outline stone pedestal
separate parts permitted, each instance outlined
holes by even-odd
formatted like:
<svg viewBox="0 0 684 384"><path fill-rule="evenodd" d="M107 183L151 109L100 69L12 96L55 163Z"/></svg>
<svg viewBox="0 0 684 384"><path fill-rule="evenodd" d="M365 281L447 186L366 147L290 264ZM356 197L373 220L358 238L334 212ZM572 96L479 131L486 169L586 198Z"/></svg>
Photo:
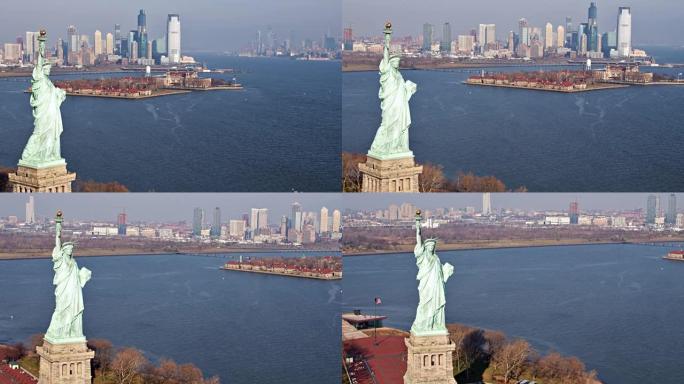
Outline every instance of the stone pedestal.
<svg viewBox="0 0 684 384"><path fill-rule="evenodd" d="M36 167L24 165L19 165L16 173L9 174L9 180L15 193L29 193L38 192L59 193L72 192L71 183L76 179L76 174L72 172L68 172L65 163L45 167Z"/></svg>
<svg viewBox="0 0 684 384"><path fill-rule="evenodd" d="M419 192L419 176L422 172L422 166L416 165L412 155L408 157L388 159L379 159L369 155L368 154L366 163L359 164L359 169L362 174L362 192Z"/></svg>
<svg viewBox="0 0 684 384"><path fill-rule="evenodd" d="M407 347L407 370L404 376L404 384L457 384L454 378L452 354L456 347L451 341L448 334L423 336L417 336L411 333L410 337L404 340Z"/></svg>
<svg viewBox="0 0 684 384"><path fill-rule="evenodd" d="M91 361L96 353L88 348L85 341L65 344L54 344L44 339L43 345L36 348L37 352L40 357L39 374L39 384L90 384L92 381L91 366Z"/></svg>

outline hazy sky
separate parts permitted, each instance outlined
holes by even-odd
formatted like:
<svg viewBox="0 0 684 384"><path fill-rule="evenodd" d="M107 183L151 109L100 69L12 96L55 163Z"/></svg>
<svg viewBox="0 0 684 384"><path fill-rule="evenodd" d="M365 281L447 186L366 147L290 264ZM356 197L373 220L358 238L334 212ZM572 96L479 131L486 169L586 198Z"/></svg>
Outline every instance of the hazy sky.
<svg viewBox="0 0 684 384"><path fill-rule="evenodd" d="M179 13L181 17L182 45L183 50L207 50L219 52L238 49L254 38L258 29L264 31L270 25L281 40L288 37L292 29L297 39L308 38L318 39L329 30L336 36L341 35L341 0L124 0L109 1L99 0L56 0L31 3L3 0L0 15L0 42L9 42L28 31L35 31L42 27L46 28L52 38L65 37L68 24L76 25L80 34L93 35L95 30L113 33L114 23L121 23L122 33L137 28L137 15L141 8L146 9L149 38L157 38L165 34L167 14Z"/></svg>
<svg viewBox="0 0 684 384"><path fill-rule="evenodd" d="M251 208L269 208L269 223L274 224L278 223L282 215L289 215L291 204L296 201L301 204L303 210L320 212L321 207L326 206L331 214L333 210L341 208L340 194L310 193L240 193L228 194L206 193L134 193L112 194L89 194L35 194L36 214L40 217L53 217L57 210L61 209L67 219L114 221L124 206L130 223L138 220L172 222L184 220L192 222L194 207L205 208L207 218L211 219L214 207L220 207L222 212L222 221L226 221L230 218L239 218L244 213L249 213ZM28 200L28 196L19 194L1 194L0 199L0 217L15 215L23 221L25 214L25 204Z"/></svg>
<svg viewBox="0 0 684 384"><path fill-rule="evenodd" d="M442 35L442 24L447 21L451 23L452 36L466 33L480 23L496 23L497 38L503 39L509 30L517 30L517 20L525 16L532 25L542 27L549 21L555 26L564 22L566 16L572 16L574 27L582 22L586 22L590 1L568 0L481 0L474 1L458 0L343 0L343 24L345 28L351 24L355 35L380 35L386 20L392 20L396 36L417 35L422 34L422 26L426 21L435 25L435 37L439 39ZM684 8L681 0L597 0L599 32L616 30L617 11L619 6L628 6L632 7L633 42L637 44L655 44L684 45Z"/></svg>
<svg viewBox="0 0 684 384"><path fill-rule="evenodd" d="M645 209L648 193L493 193L491 197L492 208L496 210L502 208L537 210L567 210L570 202L577 200L581 210L608 209ZM427 209L442 207L450 207L461 208L472 205L478 209L482 208L482 193L467 193L447 194L435 193L417 195L379 194L359 194L345 195L343 204L345 208L366 210L385 209L391 204L399 205L405 202L411 203L420 208ZM666 209L669 194L660 193L661 205ZM676 194L680 209L684 206L684 194Z"/></svg>

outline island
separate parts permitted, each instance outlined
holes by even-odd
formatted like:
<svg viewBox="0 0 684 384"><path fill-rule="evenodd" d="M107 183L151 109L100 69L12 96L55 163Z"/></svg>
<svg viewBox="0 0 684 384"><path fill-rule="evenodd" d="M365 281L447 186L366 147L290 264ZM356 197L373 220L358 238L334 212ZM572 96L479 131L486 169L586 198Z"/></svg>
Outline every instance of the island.
<svg viewBox="0 0 684 384"><path fill-rule="evenodd" d="M193 91L232 90L242 90L243 86L234 79L230 81L213 78L200 77L196 71L186 70L172 70L161 76L130 77L132 76L92 79L85 79L54 81L55 86L66 91L67 95L72 96L100 97L126 99L144 99L154 97L189 93ZM31 92L30 88L25 92Z"/></svg>
<svg viewBox="0 0 684 384"><path fill-rule="evenodd" d="M296 257L250 258L245 260L240 256L239 260L228 261L221 269L229 271L234 271L266 274L295 277L325 280L338 280L342 278L342 261L341 256L332 256L316 257L310 256Z"/></svg>
<svg viewBox="0 0 684 384"><path fill-rule="evenodd" d="M569 93L621 88L636 85L684 85L684 81L662 74L646 72L641 72L638 64L629 63L619 64L609 64L600 69L592 70L590 61L585 70L571 70L516 72L507 72L487 73L483 70L479 75L470 76L464 83L468 85L502 87L520 89Z"/></svg>

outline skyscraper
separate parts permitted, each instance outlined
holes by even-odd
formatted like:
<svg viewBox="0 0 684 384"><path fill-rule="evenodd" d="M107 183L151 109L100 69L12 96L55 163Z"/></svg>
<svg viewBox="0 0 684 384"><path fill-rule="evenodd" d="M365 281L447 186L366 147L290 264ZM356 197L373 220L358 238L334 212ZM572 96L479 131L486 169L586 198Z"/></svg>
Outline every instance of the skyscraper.
<svg viewBox="0 0 684 384"><path fill-rule="evenodd" d="M484 216L488 216L492 214L491 201L491 193L487 192L484 192L482 198L482 205L483 203L482 214Z"/></svg>
<svg viewBox="0 0 684 384"><path fill-rule="evenodd" d="M117 234L121 236L125 236L126 235L127 223L127 216L124 209L124 211L118 214L117 219Z"/></svg>
<svg viewBox="0 0 684 384"><path fill-rule="evenodd" d="M442 40L440 42L440 51L448 53L452 52L451 51L451 44L452 40L450 23L449 22L445 22L443 26Z"/></svg>
<svg viewBox="0 0 684 384"><path fill-rule="evenodd" d="M319 232L322 233L327 233L329 230L329 223L328 210L326 207L322 207L320 213L320 228Z"/></svg>
<svg viewBox="0 0 684 384"><path fill-rule="evenodd" d="M219 207L215 207L213 214L213 218L212 225L210 231L210 235L213 237L219 237L221 234L221 211Z"/></svg>
<svg viewBox="0 0 684 384"><path fill-rule="evenodd" d="M343 49L346 51L351 51L353 48L353 38L352 29L350 26L349 28L345 28L343 34Z"/></svg>
<svg viewBox="0 0 684 384"><path fill-rule="evenodd" d="M290 228L294 228L295 230L300 231L302 226L301 219L301 215L302 209L301 204L297 203L299 202L294 202L291 206L290 227Z"/></svg>
<svg viewBox="0 0 684 384"><path fill-rule="evenodd" d="M94 52L96 56L102 54L103 52L102 39L102 35L101 31L97 30L96 30L94 34Z"/></svg>
<svg viewBox="0 0 684 384"><path fill-rule="evenodd" d="M557 29L556 38L557 39L556 46L559 48L563 48L565 45L565 29L562 25L558 25Z"/></svg>
<svg viewBox="0 0 684 384"><path fill-rule="evenodd" d="M520 44L528 45L530 44L529 37L528 23L527 19L523 18L521 18L518 23L519 31L518 30Z"/></svg>
<svg viewBox="0 0 684 384"><path fill-rule="evenodd" d="M137 18L137 31L138 53L138 58L147 58L148 39L147 32L146 15L145 10L141 9Z"/></svg>
<svg viewBox="0 0 684 384"><path fill-rule="evenodd" d="M554 40L553 31L553 25L549 22L547 22L545 28L545 50L551 50L553 47Z"/></svg>
<svg viewBox="0 0 684 384"><path fill-rule="evenodd" d="M659 201L658 197L654 195L649 195L647 199L646 220L646 224L654 224L658 209Z"/></svg>
<svg viewBox="0 0 684 384"><path fill-rule="evenodd" d="M677 208L676 195L673 193L669 195L668 202L668 208L667 210L665 222L668 224L674 225L676 224L677 214Z"/></svg>
<svg viewBox="0 0 684 384"><path fill-rule="evenodd" d="M632 48L631 43L632 16L630 7L619 7L617 25L617 49L619 57L630 57Z"/></svg>
<svg viewBox="0 0 684 384"><path fill-rule="evenodd" d="M196 236L200 236L204 225L204 210L201 208L196 208L194 209L193 218L193 235Z"/></svg>
<svg viewBox="0 0 684 384"><path fill-rule="evenodd" d="M339 233L341 228L341 212L337 209L336 208L333 212L332 219L332 228L331 228L333 233Z"/></svg>
<svg viewBox="0 0 684 384"><path fill-rule="evenodd" d="M114 53L119 55L123 54L121 52L122 39L121 32L121 28L120 24L115 24L114 29L114 38L115 46Z"/></svg>
<svg viewBox="0 0 684 384"><path fill-rule="evenodd" d="M108 55L113 55L114 53L114 37L111 33L107 33L106 36L105 53Z"/></svg>
<svg viewBox="0 0 684 384"><path fill-rule="evenodd" d="M168 58L169 62L175 64L180 63L181 57L181 33L180 16L177 14L169 14L167 24L167 41L166 46Z"/></svg>
<svg viewBox="0 0 684 384"><path fill-rule="evenodd" d="M578 224L579 222L579 210L578 201L573 201L575 202L571 202L569 208L569 212L570 224Z"/></svg>
<svg viewBox="0 0 684 384"><path fill-rule="evenodd" d="M433 25L426 22L423 26L423 39L422 50L425 52L429 52L431 51L433 35Z"/></svg>
<svg viewBox="0 0 684 384"><path fill-rule="evenodd" d="M23 44L24 48L25 61L29 62L33 62L36 56L35 54L38 49L37 37L39 36L39 32L34 32L26 31L26 38Z"/></svg>
<svg viewBox="0 0 684 384"><path fill-rule="evenodd" d="M33 196L29 196L29 201L26 203L25 208L25 223L28 224L34 224L36 220L35 219L35 211L34 198Z"/></svg>
<svg viewBox="0 0 684 384"><path fill-rule="evenodd" d="M75 26L71 25L70 25L67 30L67 42L69 49L70 52L77 52L79 49L79 38L77 30Z"/></svg>
<svg viewBox="0 0 684 384"><path fill-rule="evenodd" d="M488 44L496 42L496 28L495 24L479 24L478 41L480 48L480 52L484 53Z"/></svg>
<svg viewBox="0 0 684 384"><path fill-rule="evenodd" d="M252 229L252 233L255 234L262 232L261 230L268 228L268 208L251 208L251 217L250 228Z"/></svg>
<svg viewBox="0 0 684 384"><path fill-rule="evenodd" d="M588 47L588 51L592 51L596 52L599 51L599 38L597 20L597 7L595 2L591 2L590 6L588 10L588 30L584 33L587 33Z"/></svg>

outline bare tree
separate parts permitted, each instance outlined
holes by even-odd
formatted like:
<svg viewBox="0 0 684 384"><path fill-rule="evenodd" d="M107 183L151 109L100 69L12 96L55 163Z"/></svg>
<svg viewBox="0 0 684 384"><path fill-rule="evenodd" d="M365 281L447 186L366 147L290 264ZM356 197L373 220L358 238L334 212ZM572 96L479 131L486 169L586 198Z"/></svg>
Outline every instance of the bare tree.
<svg viewBox="0 0 684 384"><path fill-rule="evenodd" d="M112 344L109 340L103 339L92 339L88 341L88 347L95 351L95 356L93 362L95 368L100 370L104 376L108 372L111 366L113 357L114 351Z"/></svg>
<svg viewBox="0 0 684 384"><path fill-rule="evenodd" d="M134 348L125 348L118 352L111 364L111 369L114 374L114 380L116 384L131 384L135 378L146 365L148 361L140 351Z"/></svg>
<svg viewBox="0 0 684 384"><path fill-rule="evenodd" d="M439 165L435 165L430 163L425 163L423 166L423 170L419 177L419 182L420 192L441 192L445 191L447 182L448 182L443 172L443 166Z"/></svg>
<svg viewBox="0 0 684 384"><path fill-rule="evenodd" d="M528 342L519 339L512 342L505 344L498 352L493 355L493 361L495 364L495 370L502 374L505 383L509 383L509 380L518 378L522 371L532 350Z"/></svg>
<svg viewBox="0 0 684 384"><path fill-rule="evenodd" d="M342 155L343 189L344 192L361 192L362 188L362 180L361 173L358 167L359 163L364 163L366 160L366 156L361 154L355 153L343 152Z"/></svg>
<svg viewBox="0 0 684 384"><path fill-rule="evenodd" d="M29 348L31 352L36 352L36 347L41 346L43 345L44 337L44 333L37 333L39 334L34 334L29 337Z"/></svg>

